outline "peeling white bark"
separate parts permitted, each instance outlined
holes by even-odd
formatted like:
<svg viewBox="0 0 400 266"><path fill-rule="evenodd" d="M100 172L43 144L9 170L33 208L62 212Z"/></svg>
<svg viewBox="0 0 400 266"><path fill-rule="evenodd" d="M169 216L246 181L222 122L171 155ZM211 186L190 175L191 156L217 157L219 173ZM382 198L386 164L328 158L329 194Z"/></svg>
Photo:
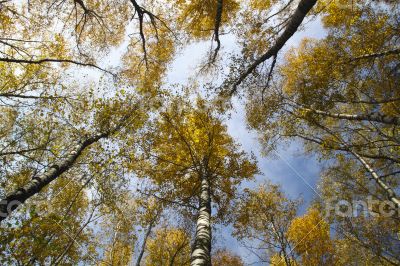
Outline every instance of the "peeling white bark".
<svg viewBox="0 0 400 266"><path fill-rule="evenodd" d="M100 139L108 136L112 132L108 131L109 132L101 133L97 134L77 144L67 157L60 161L55 163L46 171L43 174L35 176L25 185L8 194L5 198L0 201L0 222L7 218L9 214L22 204L28 199L38 193L47 185L58 177L72 167L77 159L86 148Z"/></svg>
<svg viewBox="0 0 400 266"><path fill-rule="evenodd" d="M400 202L392 188L389 187L380 177L369 164L365 161L363 157L356 153L351 151L351 152L361 163L371 175L376 182L386 193L388 198L396 207L396 208L400 208Z"/></svg>
<svg viewBox="0 0 400 266"><path fill-rule="evenodd" d="M322 115L334 118L349 120L362 121L367 121L376 122L393 125L400 125L400 118L398 117L394 117L386 115L379 113L375 113L356 115L350 114L336 113L332 113L319 110L312 109L306 108L302 108L305 110L312 112L316 114Z"/></svg>
<svg viewBox="0 0 400 266"><path fill-rule="evenodd" d="M210 266L211 264L211 214L211 205L210 188L209 181L205 178L203 178L201 184L200 206L198 214L197 222L195 239L193 249L191 256L191 266Z"/></svg>

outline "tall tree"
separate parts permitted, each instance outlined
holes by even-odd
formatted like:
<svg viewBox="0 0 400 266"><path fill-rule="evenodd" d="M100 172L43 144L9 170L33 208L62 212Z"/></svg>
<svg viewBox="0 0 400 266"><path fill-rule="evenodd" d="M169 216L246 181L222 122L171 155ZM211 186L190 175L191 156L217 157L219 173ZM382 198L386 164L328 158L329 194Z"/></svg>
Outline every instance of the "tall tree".
<svg viewBox="0 0 400 266"><path fill-rule="evenodd" d="M399 209L398 185L398 128L397 121L399 111L396 106L399 97L397 88L399 59L396 40L399 26L397 18L399 13L398 3L390 2L354 1L353 6L339 1L330 2L322 0L317 8L321 13L327 36L320 40L305 39L298 48L290 50L285 60L277 69L277 75L269 82L260 79L249 89L247 111L249 124L261 133L265 151L273 153L280 140L303 140L307 151L317 154L321 159L333 164L331 175L324 175L324 193L337 195L337 199L366 200L370 197L382 203L386 200L390 201L391 208ZM381 242L390 252L383 255L378 246L367 239L370 233L362 229L366 222L356 220L349 224L342 220L340 224L351 238L345 241L355 241L359 245L357 232L362 233L361 242L373 253L397 261L391 250L396 250L395 240ZM381 217L379 222L375 219L365 219L377 229L381 225L386 229L395 223L395 217ZM396 240L392 230L385 230L385 235ZM358 224L357 230L350 230L354 224ZM344 173L338 173L337 169L342 169ZM330 200L328 195L324 200Z"/></svg>
<svg viewBox="0 0 400 266"><path fill-rule="evenodd" d="M219 114L209 108L204 100L198 97L194 103L179 97L173 97L170 104L163 109L155 120L143 149L143 163L138 165L138 172L140 176L150 178L154 183L160 196L180 203L193 211L196 216L197 225L191 258L191 265L211 265L211 255L212 205L216 209L218 218L223 219L231 201L235 196L237 187L243 180L250 179L258 172L255 162L244 153L228 134Z"/></svg>
<svg viewBox="0 0 400 266"><path fill-rule="evenodd" d="M243 266L244 264L241 258L233 253L225 249L222 249L215 251L212 257L212 265L217 266L231 265L232 266Z"/></svg>
<svg viewBox="0 0 400 266"><path fill-rule="evenodd" d="M233 217L234 230L233 235L239 239L241 244L257 256L260 262L271 262L276 253L284 261L285 265L294 265L295 259L291 251L293 244L288 238L287 233L291 222L296 216L297 209L300 202L291 200L286 197L278 186L269 184L259 186L256 190L246 190L244 194L236 200L235 210Z"/></svg>
<svg viewBox="0 0 400 266"><path fill-rule="evenodd" d="M161 227L155 232L155 236L148 241L146 261L145 265L152 266L150 265L170 266L174 265L181 266L186 266L190 265L190 237L186 231L182 229L178 228Z"/></svg>
<svg viewBox="0 0 400 266"><path fill-rule="evenodd" d="M45 187L75 165L78 160L83 153L100 140L111 136L126 126L131 130L136 126L140 126L142 121L140 109L134 105L125 106L125 110L123 109L125 104L118 101L96 101L92 104L96 106L91 116L80 115L76 115L75 119L95 119L94 125L94 130L83 123L83 129L74 132L75 138L71 140L77 143L70 148L60 149L62 144L68 147L66 143L60 143L56 146L52 143L54 145L50 151L50 157L43 160L40 164L44 166L42 169L32 170L31 177L26 178L25 182L14 187L9 186L10 191L5 195L1 202L1 214L0 221L4 220L8 215L27 200L40 192ZM45 120L44 123L52 130L52 124ZM5 154L2 156L15 156L20 154L18 152L14 154ZM111 122L110 118L114 116L116 120ZM67 132L58 132L58 134L64 134L64 138ZM84 105L80 107L89 108L88 104ZM25 171L29 176L29 171ZM29 134L28 137L33 137ZM36 152L34 150L29 152Z"/></svg>

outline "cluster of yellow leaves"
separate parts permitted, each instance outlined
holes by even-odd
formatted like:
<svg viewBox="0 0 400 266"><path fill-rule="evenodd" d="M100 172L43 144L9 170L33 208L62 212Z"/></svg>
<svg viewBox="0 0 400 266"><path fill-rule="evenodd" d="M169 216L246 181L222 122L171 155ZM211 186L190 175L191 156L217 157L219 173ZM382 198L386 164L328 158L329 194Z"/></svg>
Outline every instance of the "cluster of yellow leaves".
<svg viewBox="0 0 400 266"><path fill-rule="evenodd" d="M268 10L275 1L273 0L250 0L250 7L256 10Z"/></svg>
<svg viewBox="0 0 400 266"><path fill-rule="evenodd" d="M277 253L272 256L271 255L270 261L270 265L275 266L288 266L286 262L285 263L285 258ZM296 266L300 265L295 261L291 259L290 260L291 265Z"/></svg>
<svg viewBox="0 0 400 266"><path fill-rule="evenodd" d="M226 204L234 193L236 185L243 180L252 178L258 171L255 162L247 156L227 133L227 129L219 116L204 105L204 100L198 99L195 105L185 99L175 98L167 108L161 112L154 123L149 136L151 145L145 148L144 165L135 165L138 175L142 177L148 177L161 187L166 186L173 186L173 190L168 192L168 197L191 198L199 192L201 177L205 176L211 180L212 190L218 191L220 188L223 193L216 193L214 200L219 204Z"/></svg>
<svg viewBox="0 0 400 266"><path fill-rule="evenodd" d="M155 265L162 266L174 265L181 266L186 266L190 265L190 240L188 234L184 230L175 228L160 228L155 233L155 237L148 240L147 247L147 253L145 266L151 266Z"/></svg>
<svg viewBox="0 0 400 266"><path fill-rule="evenodd" d="M326 88L330 87L332 80L336 77L340 77L343 69L332 68L333 65L337 63L337 55L327 45L322 42L318 43L316 41L309 39L304 39L297 49L293 49L285 55L287 64L280 68L280 72L284 79L283 84L283 88L286 93L291 94L295 93L301 95L298 97L306 102L308 95L320 94L325 92Z"/></svg>
<svg viewBox="0 0 400 266"><path fill-rule="evenodd" d="M222 250L218 250L213 254L212 259L212 265L215 266L228 266L226 265L233 266L243 266L244 264L241 258L238 256L227 250L223 249Z"/></svg>
<svg viewBox="0 0 400 266"><path fill-rule="evenodd" d="M302 265L316 266L319 265L332 265L333 261L334 248L334 244L330 237L330 228L328 223L324 221L319 211L315 209L310 209L305 215L296 218L292 221L287 233L288 235L288 239L294 243L294 249L301 257L301 261Z"/></svg>
<svg viewBox="0 0 400 266"><path fill-rule="evenodd" d="M16 121L17 115L17 111L12 108L8 107L0 107L0 119L2 122L2 124L0 126L0 139L8 135L12 131Z"/></svg>
<svg viewBox="0 0 400 266"><path fill-rule="evenodd" d="M7 9L2 5L5 3L1 3L0 6L0 32L4 33L9 31L15 27L13 27L12 12L9 12L11 11Z"/></svg>
<svg viewBox="0 0 400 266"><path fill-rule="evenodd" d="M327 0L317 1L317 10L325 12L330 16L323 16L323 22L326 27L336 27L340 26L344 24L351 24L361 17L361 12L359 9L360 4L358 3L362 1L337 0L331 1Z"/></svg>
<svg viewBox="0 0 400 266"><path fill-rule="evenodd" d="M145 41L145 47L146 51L143 50L143 40L132 39L127 52L124 56L124 69L123 74L125 78L137 87L137 91L150 95L155 96L159 93L159 89L162 84L162 80L169 64L173 58L175 51L175 38L168 28L161 25L161 22L158 22L159 27L156 31L150 23L144 24L144 31L147 38Z"/></svg>
<svg viewBox="0 0 400 266"><path fill-rule="evenodd" d="M215 27L215 23L217 11L217 1L213 1L209 0L203 1L198 0L192 1L184 0L180 0L175 2L179 10L178 21L185 30L190 34L196 38L204 39L210 37ZM221 26L229 25L234 19L239 8L239 3L234 0L223 0L223 9L221 21Z"/></svg>
<svg viewBox="0 0 400 266"><path fill-rule="evenodd" d="M246 190L244 198L238 200L236 209L237 213L234 224L235 230L235 234L240 238L253 237L262 234L265 230L271 226L273 220L278 223L291 221L290 220L296 216L296 202L290 202L281 191L279 186L269 184L260 186L255 190ZM254 235L249 234L249 230L255 230Z"/></svg>
<svg viewBox="0 0 400 266"><path fill-rule="evenodd" d="M132 244L128 243L129 244L116 240L112 245L112 247L107 248L103 261L98 265L103 266L110 265L121 266L130 265L133 250L132 248Z"/></svg>
<svg viewBox="0 0 400 266"><path fill-rule="evenodd" d="M80 246L86 246L88 239L92 237L90 230L86 230L76 235L86 218L85 214L88 208L88 200L85 191L81 191L81 185L69 177L60 179L56 180L51 189L46 189L45 193L51 201L51 205L46 201L35 201L29 204L27 209L23 210L28 213L28 218L14 220L14 224L2 227L1 233L0 252L1 256L0 263L7 265L19 263L22 264L28 264L34 261L40 264L44 264L50 261L54 263L60 255L66 252L63 262L72 264L87 260L86 255L79 252ZM70 241L75 241L75 245L69 246ZM70 234L74 236L74 240L71 240ZM89 256L95 255L88 251Z"/></svg>

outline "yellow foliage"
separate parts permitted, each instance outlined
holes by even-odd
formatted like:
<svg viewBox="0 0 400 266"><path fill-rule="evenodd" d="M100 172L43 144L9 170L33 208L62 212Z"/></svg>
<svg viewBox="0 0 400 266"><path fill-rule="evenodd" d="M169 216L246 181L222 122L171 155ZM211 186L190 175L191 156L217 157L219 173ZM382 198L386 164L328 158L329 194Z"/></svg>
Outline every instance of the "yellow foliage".
<svg viewBox="0 0 400 266"><path fill-rule="evenodd" d="M148 266L167 266L171 265L182 266L186 266L190 265L190 242L189 237L185 231L181 229L169 228L160 228L155 233L155 237L148 240L147 247L147 253L145 265Z"/></svg>
<svg viewBox="0 0 400 266"><path fill-rule="evenodd" d="M214 30L215 23L215 19L217 12L217 1L211 0L202 1L200 0L191 1L187 0L180 0L176 2L176 3L180 12L178 16L178 21L186 30L188 32L196 38L200 38L201 39L209 37ZM221 26L228 25L232 22L239 8L239 3L234 0L223 0L223 9L221 21Z"/></svg>
<svg viewBox="0 0 400 266"><path fill-rule="evenodd" d="M323 265L332 265L333 261L334 247L333 242L330 237L330 231L329 224L325 222L318 210L314 209L310 209L305 215L296 218L292 221L287 233L289 238L294 244L294 249L301 257L301 263L304 265L314 266Z"/></svg>
<svg viewBox="0 0 400 266"><path fill-rule="evenodd" d="M241 258L238 256L227 250L223 249L222 250L218 250L213 254L212 259L212 265L215 266L228 266L226 265L233 266L244 266L244 264Z"/></svg>

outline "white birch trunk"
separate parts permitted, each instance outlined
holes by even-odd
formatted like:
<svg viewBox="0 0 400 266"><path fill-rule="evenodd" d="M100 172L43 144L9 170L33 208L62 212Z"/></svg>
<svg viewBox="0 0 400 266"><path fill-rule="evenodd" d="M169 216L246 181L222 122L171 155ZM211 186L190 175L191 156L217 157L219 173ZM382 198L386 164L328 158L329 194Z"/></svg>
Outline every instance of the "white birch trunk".
<svg viewBox="0 0 400 266"><path fill-rule="evenodd" d="M46 171L43 174L35 176L25 185L8 194L5 198L0 201L0 222L9 216L9 214L22 204L28 199L41 191L47 185L72 167L77 159L86 148L100 139L108 136L111 132L105 132L93 136L77 144L67 157L59 162L55 163Z"/></svg>
<svg viewBox="0 0 400 266"><path fill-rule="evenodd" d="M313 109L305 108L301 108L303 109L312 112L316 114L322 115L334 118L349 120L358 121L366 121L377 122L385 124L396 125L400 125L400 118L398 117L394 117L382 114L377 112L375 113L356 115L351 114L333 113Z"/></svg>
<svg viewBox="0 0 400 266"><path fill-rule="evenodd" d="M380 177L368 163L358 154L354 152L351 152L361 163L371 175L376 182L386 193L388 198L395 206L398 210L400 207L400 202L392 188L390 188L385 182L384 183Z"/></svg>
<svg viewBox="0 0 400 266"><path fill-rule="evenodd" d="M197 221L196 232L195 239L191 256L191 266L211 266L211 207L210 186L207 178L203 178L201 184L201 191L198 216Z"/></svg>

